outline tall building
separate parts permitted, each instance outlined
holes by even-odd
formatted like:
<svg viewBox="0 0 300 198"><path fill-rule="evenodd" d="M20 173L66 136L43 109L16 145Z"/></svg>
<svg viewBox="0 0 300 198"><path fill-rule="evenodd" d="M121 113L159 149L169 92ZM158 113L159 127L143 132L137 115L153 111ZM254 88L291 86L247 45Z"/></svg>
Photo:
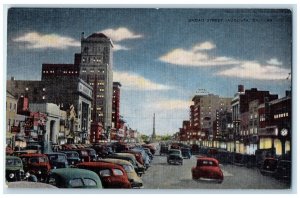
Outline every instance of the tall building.
<svg viewBox="0 0 300 198"><path fill-rule="evenodd" d="M117 131L120 127L120 90L121 84L118 82L113 82L113 93L112 110L112 128L115 128Z"/></svg>
<svg viewBox="0 0 300 198"><path fill-rule="evenodd" d="M216 120L218 110L222 111L231 109L230 102L231 102L231 98L222 98L217 95L211 94L208 94L204 95L198 95L194 96L193 99L194 105L190 106L191 112L190 118L192 118L191 122L192 126L190 127L194 128L194 132L193 132L195 139L201 140L204 141L205 146L212 146L215 135L213 128L214 124Z"/></svg>
<svg viewBox="0 0 300 198"><path fill-rule="evenodd" d="M91 141L98 141L100 136L99 132L102 131L98 128L102 125L107 132L112 126L112 106L113 84L113 74L112 69L113 65L112 58L112 52L113 44L110 38L105 35L101 33L94 33L86 38L84 37L84 33L82 33L81 42L81 55L77 54L77 58L80 57L81 59L79 66L80 68L80 77L90 85L93 87L93 93L92 116L92 134Z"/></svg>

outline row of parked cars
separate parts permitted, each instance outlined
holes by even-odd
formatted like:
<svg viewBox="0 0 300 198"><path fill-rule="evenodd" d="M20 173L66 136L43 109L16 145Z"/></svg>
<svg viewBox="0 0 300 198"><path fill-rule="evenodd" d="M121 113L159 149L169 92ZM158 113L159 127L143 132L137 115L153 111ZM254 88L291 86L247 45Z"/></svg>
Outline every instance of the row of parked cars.
<svg viewBox="0 0 300 198"><path fill-rule="evenodd" d="M141 145L135 144L116 143L114 144L80 145L70 144L59 146L54 145L52 149L56 152L42 153L36 150L36 153L14 152L6 157L6 179L8 182L19 181L36 181L50 184L60 188L78 187L87 188L91 187L116 188L143 188L143 182L141 177L150 166L153 157L156 150L155 146L148 144ZM95 173L102 184L95 178ZM80 175L87 175L81 178Z"/></svg>

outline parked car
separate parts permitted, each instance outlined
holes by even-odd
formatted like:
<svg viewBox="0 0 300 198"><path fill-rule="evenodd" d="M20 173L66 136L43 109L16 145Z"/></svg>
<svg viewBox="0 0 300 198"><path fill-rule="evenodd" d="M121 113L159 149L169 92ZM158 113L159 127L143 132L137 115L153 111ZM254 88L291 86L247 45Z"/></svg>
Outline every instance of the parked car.
<svg viewBox="0 0 300 198"><path fill-rule="evenodd" d="M88 151L83 148L79 149L74 149L74 151L75 151L79 154L79 158L80 158L82 162L87 162L91 161L91 159L89 155Z"/></svg>
<svg viewBox="0 0 300 198"><path fill-rule="evenodd" d="M21 158L23 163L24 171L34 175L37 177L38 181L45 181L51 169L51 165L50 164L47 156L43 154L24 154L19 157Z"/></svg>
<svg viewBox="0 0 300 198"><path fill-rule="evenodd" d="M66 155L68 163L69 166L73 166L81 162L81 158L80 160L78 152L74 151L70 151L72 150L68 151L60 151L60 153L62 153Z"/></svg>
<svg viewBox="0 0 300 198"><path fill-rule="evenodd" d="M205 157L201 157L197 159L197 163L195 167L192 167L191 171L192 173L192 177L194 180L203 179L210 180L214 180L218 182L218 183L222 183L224 178L223 173L220 167L219 168L219 163L217 159L213 158Z"/></svg>
<svg viewBox="0 0 300 198"><path fill-rule="evenodd" d="M142 147L150 149L150 150L153 156L156 152L156 147L152 144L143 144Z"/></svg>
<svg viewBox="0 0 300 198"><path fill-rule="evenodd" d="M178 164L183 165L183 158L180 150L176 149L171 149L170 148L169 153L167 157L167 160L168 164Z"/></svg>
<svg viewBox="0 0 300 198"><path fill-rule="evenodd" d="M87 151L91 161L97 161L98 156L95 150L96 149L90 148L85 148L86 152Z"/></svg>
<svg viewBox="0 0 300 198"><path fill-rule="evenodd" d="M128 153L133 154L138 162L144 166L145 166L142 155L140 152L131 150L126 150L128 151L122 151L122 153Z"/></svg>
<svg viewBox="0 0 300 198"><path fill-rule="evenodd" d="M276 170L274 175L276 179L283 180L289 183L291 182L291 161L289 160L279 160L277 166L277 170Z"/></svg>
<svg viewBox="0 0 300 198"><path fill-rule="evenodd" d="M67 168L68 167L68 163L66 154L62 153L56 153L52 152L54 153L46 153L47 156L49 160L51 167L51 169L63 168Z"/></svg>
<svg viewBox="0 0 300 198"><path fill-rule="evenodd" d="M6 147L6 155L12 155L14 151L13 150L11 147L7 146Z"/></svg>
<svg viewBox="0 0 300 198"><path fill-rule="evenodd" d="M85 169L93 171L98 174L102 182L103 187L106 188L131 188L131 185L128 179L128 177L124 169L120 166L115 164L103 162L83 162L76 165L79 168Z"/></svg>
<svg viewBox="0 0 300 198"><path fill-rule="evenodd" d="M146 168L147 170L150 166L150 162L151 163L150 157L146 154L145 150L142 148L134 147L136 148L131 149L131 151L139 152L141 154L144 164L144 165Z"/></svg>
<svg viewBox="0 0 300 198"><path fill-rule="evenodd" d="M130 162L133 166L135 170L135 171L138 175L139 176L140 176L145 173L145 167L137 161L134 155L135 154L127 153L116 153L107 157L110 157L108 158L121 159L126 160Z"/></svg>
<svg viewBox="0 0 300 198"><path fill-rule="evenodd" d="M19 157L11 156L6 156L6 176L6 181L11 182L20 181L24 179L25 177L25 173L23 169L23 165L22 161Z"/></svg>
<svg viewBox="0 0 300 198"><path fill-rule="evenodd" d="M53 189L57 189L58 188L52 185L40 182L24 181L19 181L17 182L8 182L7 184L8 188L16 188L20 189L21 188L25 188L42 189L49 188Z"/></svg>
<svg viewBox="0 0 300 198"><path fill-rule="evenodd" d="M129 162L125 160L109 158L105 158L107 159L101 159L100 161L111 163L117 164L123 167L126 172L126 173L131 184L131 187L134 188L143 188L143 183L142 179L138 176L134 169L133 165Z"/></svg>
<svg viewBox="0 0 300 198"><path fill-rule="evenodd" d="M191 150L188 148L181 148L182 157L185 158L190 159L191 157Z"/></svg>
<svg viewBox="0 0 300 198"><path fill-rule="evenodd" d="M98 175L92 171L87 170L83 169L73 168L63 168L59 169L55 169L51 171L48 178L47 179L47 183L57 187L60 188L102 188L102 184L100 179Z"/></svg>
<svg viewBox="0 0 300 198"><path fill-rule="evenodd" d="M150 150L149 148L145 148L143 147L144 150L149 157L151 161L152 159L153 161L153 155Z"/></svg>
<svg viewBox="0 0 300 198"><path fill-rule="evenodd" d="M260 169L261 174L264 175L273 176L275 173L277 169L278 161L276 158L270 157L272 158L267 158L264 160L262 165Z"/></svg>

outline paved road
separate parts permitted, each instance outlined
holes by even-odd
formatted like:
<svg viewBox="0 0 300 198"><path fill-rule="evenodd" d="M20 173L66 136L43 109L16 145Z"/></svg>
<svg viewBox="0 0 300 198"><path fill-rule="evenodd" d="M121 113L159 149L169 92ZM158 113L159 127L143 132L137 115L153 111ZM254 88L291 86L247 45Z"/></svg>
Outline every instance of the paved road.
<svg viewBox="0 0 300 198"><path fill-rule="evenodd" d="M203 181L196 181L192 180L191 172L191 168L196 165L196 159L194 155L191 159L184 159L183 165L168 165L166 160L166 156L160 156L156 155L154 159L151 166L143 177L142 177L144 184L145 189L287 189L290 187L288 185L273 178L268 176L261 175L258 169L249 169L245 167L241 167L230 165L220 165L224 175L224 179L223 183L219 184L215 182Z"/></svg>

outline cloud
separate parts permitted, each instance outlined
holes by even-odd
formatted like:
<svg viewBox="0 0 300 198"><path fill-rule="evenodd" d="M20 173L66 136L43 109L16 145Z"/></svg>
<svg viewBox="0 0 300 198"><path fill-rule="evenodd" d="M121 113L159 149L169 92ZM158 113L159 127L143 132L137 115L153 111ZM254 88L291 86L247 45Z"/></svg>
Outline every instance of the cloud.
<svg viewBox="0 0 300 198"><path fill-rule="evenodd" d="M277 58L272 58L266 62L268 63L266 64L273 65L282 65L282 62L279 62Z"/></svg>
<svg viewBox="0 0 300 198"><path fill-rule="evenodd" d="M27 33L22 36L13 39L14 42L22 42L26 43L26 47L30 49L53 48L60 49L65 49L69 47L80 47L80 42L69 37L66 37L55 34L41 34L37 32L30 32L28 33Z"/></svg>
<svg viewBox="0 0 300 198"><path fill-rule="evenodd" d="M260 63L253 61L246 61L242 63L242 64L229 69L224 70L218 73L217 74L217 75L224 76L253 79L264 80L281 80L285 79L290 71L290 70L283 68L278 67L274 65L261 65Z"/></svg>
<svg viewBox="0 0 300 198"><path fill-rule="evenodd" d="M210 50L216 48L216 45L215 44L208 41L201 43L194 46L193 49L194 51L201 50Z"/></svg>
<svg viewBox="0 0 300 198"><path fill-rule="evenodd" d="M190 105L192 105L192 101L178 100L171 99L169 100L163 100L157 101L153 104L151 105L153 109L154 108L160 110L168 110L185 109L189 109Z"/></svg>
<svg viewBox="0 0 300 198"><path fill-rule="evenodd" d="M115 51L124 50L128 50L130 49L125 46L118 44L114 44L113 50Z"/></svg>
<svg viewBox="0 0 300 198"><path fill-rule="evenodd" d="M144 36L140 34L136 34L128 29L124 27L120 27L116 29L106 29L99 32L103 33L112 39L113 42L117 42L130 39L136 39L141 38Z"/></svg>
<svg viewBox="0 0 300 198"><path fill-rule="evenodd" d="M173 49L173 50L164 55L159 58L160 61L176 65L192 67L204 67L211 66L232 65L237 64L240 62L239 61L233 58L222 56L211 56L206 52L208 51L215 48L216 47L214 43L208 42L205 42L197 44L194 47L189 50L184 49L180 48Z"/></svg>
<svg viewBox="0 0 300 198"><path fill-rule="evenodd" d="M114 81L119 81L124 89L133 90L142 90L140 91L149 90L168 90L172 88L166 85L156 83L151 81L151 80L144 78L144 77L134 73L114 71L113 76Z"/></svg>

